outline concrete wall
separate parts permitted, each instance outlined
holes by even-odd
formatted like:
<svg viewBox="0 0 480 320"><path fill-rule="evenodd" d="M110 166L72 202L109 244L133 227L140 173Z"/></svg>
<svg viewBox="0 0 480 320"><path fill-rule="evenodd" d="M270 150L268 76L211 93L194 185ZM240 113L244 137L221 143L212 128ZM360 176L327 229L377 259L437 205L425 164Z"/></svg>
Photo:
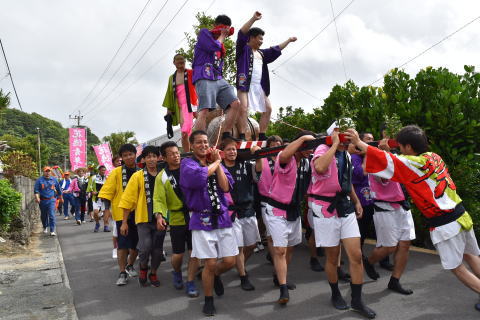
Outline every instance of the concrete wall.
<svg viewBox="0 0 480 320"><path fill-rule="evenodd" d="M14 179L13 187L22 194L20 213L12 222L9 234L9 238L21 244L28 244L35 224L39 218L40 212L38 205L35 201L34 192L34 180L21 176L16 176Z"/></svg>

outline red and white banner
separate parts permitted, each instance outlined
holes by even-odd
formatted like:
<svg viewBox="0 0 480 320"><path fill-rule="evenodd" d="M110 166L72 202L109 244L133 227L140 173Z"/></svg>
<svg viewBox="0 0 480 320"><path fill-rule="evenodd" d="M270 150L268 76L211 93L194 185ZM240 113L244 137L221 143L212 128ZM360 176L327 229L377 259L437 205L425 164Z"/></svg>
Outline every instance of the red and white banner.
<svg viewBox="0 0 480 320"><path fill-rule="evenodd" d="M105 166L106 170L106 174L108 175L114 168L112 161L112 155L111 151L110 146L108 143L104 143L104 144L93 146L99 165L101 165Z"/></svg>
<svg viewBox="0 0 480 320"><path fill-rule="evenodd" d="M69 138L70 158L71 170L73 171L81 167L86 167L87 163L86 158L86 146L87 142L86 137L86 130L83 128L69 128Z"/></svg>
<svg viewBox="0 0 480 320"><path fill-rule="evenodd" d="M253 147L253 146L257 146L261 148L265 148L266 146L266 141L241 141L237 143L237 149L249 149Z"/></svg>

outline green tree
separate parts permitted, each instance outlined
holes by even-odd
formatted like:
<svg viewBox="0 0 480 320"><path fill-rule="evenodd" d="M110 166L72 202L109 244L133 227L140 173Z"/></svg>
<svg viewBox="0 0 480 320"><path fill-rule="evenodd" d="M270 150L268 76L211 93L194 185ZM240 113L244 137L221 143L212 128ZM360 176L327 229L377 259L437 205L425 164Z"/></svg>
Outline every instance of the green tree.
<svg viewBox="0 0 480 320"><path fill-rule="evenodd" d="M197 36L200 30L204 28L211 29L213 28L215 18L211 16L207 15L203 12L198 12L195 16L197 23L193 25L194 33L189 33L185 32L185 36L187 40L187 46L183 48L176 50L176 53L182 54L190 63L193 63L194 52L194 48L197 41ZM224 59L223 76L230 84L234 85L236 81L236 74L235 51L235 41L230 38L225 39L224 44L226 51L226 55Z"/></svg>
<svg viewBox="0 0 480 320"><path fill-rule="evenodd" d="M399 120L404 125L416 124L425 130L429 140L430 148L433 152L440 154L448 165L452 176L457 185L457 189L474 221L480 220L478 185L480 181L480 161L476 156L480 151L480 140L475 137L480 128L480 74L471 66L464 66L464 74L455 74L444 68L436 68L428 67L419 71L413 78L402 70L394 69L384 76L384 85L380 87L365 86L360 88L350 81L342 85L335 85L321 107L315 108L308 114L301 108L281 108L277 117L278 121L271 124L267 133L289 138L295 136L298 130L286 125L282 122L317 132L325 131L334 120L346 115L351 115L357 130L361 132L372 132L376 138L380 138L380 128L386 120ZM417 230L417 243L423 245L429 243L428 234L423 216L414 208L414 217ZM480 232L479 224L475 223L476 232Z"/></svg>
<svg viewBox="0 0 480 320"><path fill-rule="evenodd" d="M112 133L108 136L103 137L103 142L108 142L110 145L112 152L113 156L114 155L118 154L118 152L121 146L128 143L135 145L139 143L135 137L135 133L131 131L126 131L124 132Z"/></svg>
<svg viewBox="0 0 480 320"><path fill-rule="evenodd" d="M3 110L3 121L9 125L0 125L0 137L7 135L7 138L0 138L0 140L12 141L12 146L17 150L22 151L30 155L33 159L37 159L37 128L40 128L42 165L50 164L51 165L63 165L65 158L69 156L68 133L68 129L64 128L59 122L55 121L36 113L28 113L15 109L5 108L7 109L0 109L0 114ZM91 132L90 128L86 127L87 133L87 144L89 148L93 145L100 143L100 139ZM88 149L88 162L95 162L96 160L94 153Z"/></svg>
<svg viewBox="0 0 480 320"><path fill-rule="evenodd" d="M10 104L10 93L6 93L6 95L1 88L0 91L0 109L4 109L8 107Z"/></svg>
<svg viewBox="0 0 480 320"><path fill-rule="evenodd" d="M38 169L36 164L30 156L20 151L14 151L5 154L0 157L0 161L3 163L5 176L8 179L13 182L13 177L18 175L28 177L35 180L38 176Z"/></svg>

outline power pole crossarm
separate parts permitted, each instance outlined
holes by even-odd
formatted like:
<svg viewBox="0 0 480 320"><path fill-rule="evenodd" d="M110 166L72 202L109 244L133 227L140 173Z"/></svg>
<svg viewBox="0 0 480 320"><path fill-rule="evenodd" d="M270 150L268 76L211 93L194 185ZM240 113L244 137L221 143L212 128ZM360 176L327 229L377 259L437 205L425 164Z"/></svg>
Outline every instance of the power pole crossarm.
<svg viewBox="0 0 480 320"><path fill-rule="evenodd" d="M77 127L80 127L80 122L83 118L82 114L81 116L81 111L78 111L78 115L72 116L73 115L69 115L69 119L76 120L77 122Z"/></svg>

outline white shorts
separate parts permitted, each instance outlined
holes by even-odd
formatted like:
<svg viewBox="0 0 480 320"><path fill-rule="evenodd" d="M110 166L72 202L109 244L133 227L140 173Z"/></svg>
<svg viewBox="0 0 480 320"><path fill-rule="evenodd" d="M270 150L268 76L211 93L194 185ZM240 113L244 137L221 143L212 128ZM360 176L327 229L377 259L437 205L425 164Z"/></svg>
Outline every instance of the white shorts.
<svg viewBox="0 0 480 320"><path fill-rule="evenodd" d="M112 229L112 236L116 238L118 238L118 234L116 225L116 221L112 220L110 224Z"/></svg>
<svg viewBox="0 0 480 320"><path fill-rule="evenodd" d="M265 212L265 224L268 231L272 238L274 248L275 247L289 247L294 246L301 243L302 239L301 220L299 217L294 221L289 221L285 218L280 216L273 216L273 208L271 205L267 204Z"/></svg>
<svg viewBox="0 0 480 320"><path fill-rule="evenodd" d="M197 258L201 259L218 258L234 256L238 255L239 251L232 228L226 228L222 229L217 229L209 231L199 230L192 230L192 252L191 256Z"/></svg>
<svg viewBox="0 0 480 320"><path fill-rule="evenodd" d="M345 217L340 218L335 215L329 218L325 218L321 211L321 206L311 202L309 204L313 212L313 226L315 237L316 247L335 247L339 245L341 239L352 238L360 238L360 233L355 213L349 214Z"/></svg>
<svg viewBox="0 0 480 320"><path fill-rule="evenodd" d="M443 268L448 270L456 268L462 264L464 254L471 254L476 256L480 256L480 252L473 228L469 231L461 231L455 236L449 239L438 242L435 246L440 257Z"/></svg>
<svg viewBox="0 0 480 320"><path fill-rule="evenodd" d="M373 218L377 238L376 247L396 247L399 241L407 241L415 239L415 230L413 218L410 210L406 211L401 207L392 211L375 211Z"/></svg>
<svg viewBox="0 0 480 320"><path fill-rule="evenodd" d="M261 204L261 213L263 221L265 226L267 226L267 221L266 216L265 218L266 213L266 209L267 203L262 201ZM266 237L271 237L270 232L269 233L268 227L266 227Z"/></svg>
<svg viewBox="0 0 480 320"><path fill-rule="evenodd" d="M242 219L236 218L232 227L236 240L238 247L242 247L254 245L261 240L258 228L258 223L256 217L252 216L253 217L240 218Z"/></svg>
<svg viewBox="0 0 480 320"><path fill-rule="evenodd" d="M97 198L97 201L93 202L93 209L95 210L102 211L102 213L105 209L105 205L103 201L99 198Z"/></svg>

